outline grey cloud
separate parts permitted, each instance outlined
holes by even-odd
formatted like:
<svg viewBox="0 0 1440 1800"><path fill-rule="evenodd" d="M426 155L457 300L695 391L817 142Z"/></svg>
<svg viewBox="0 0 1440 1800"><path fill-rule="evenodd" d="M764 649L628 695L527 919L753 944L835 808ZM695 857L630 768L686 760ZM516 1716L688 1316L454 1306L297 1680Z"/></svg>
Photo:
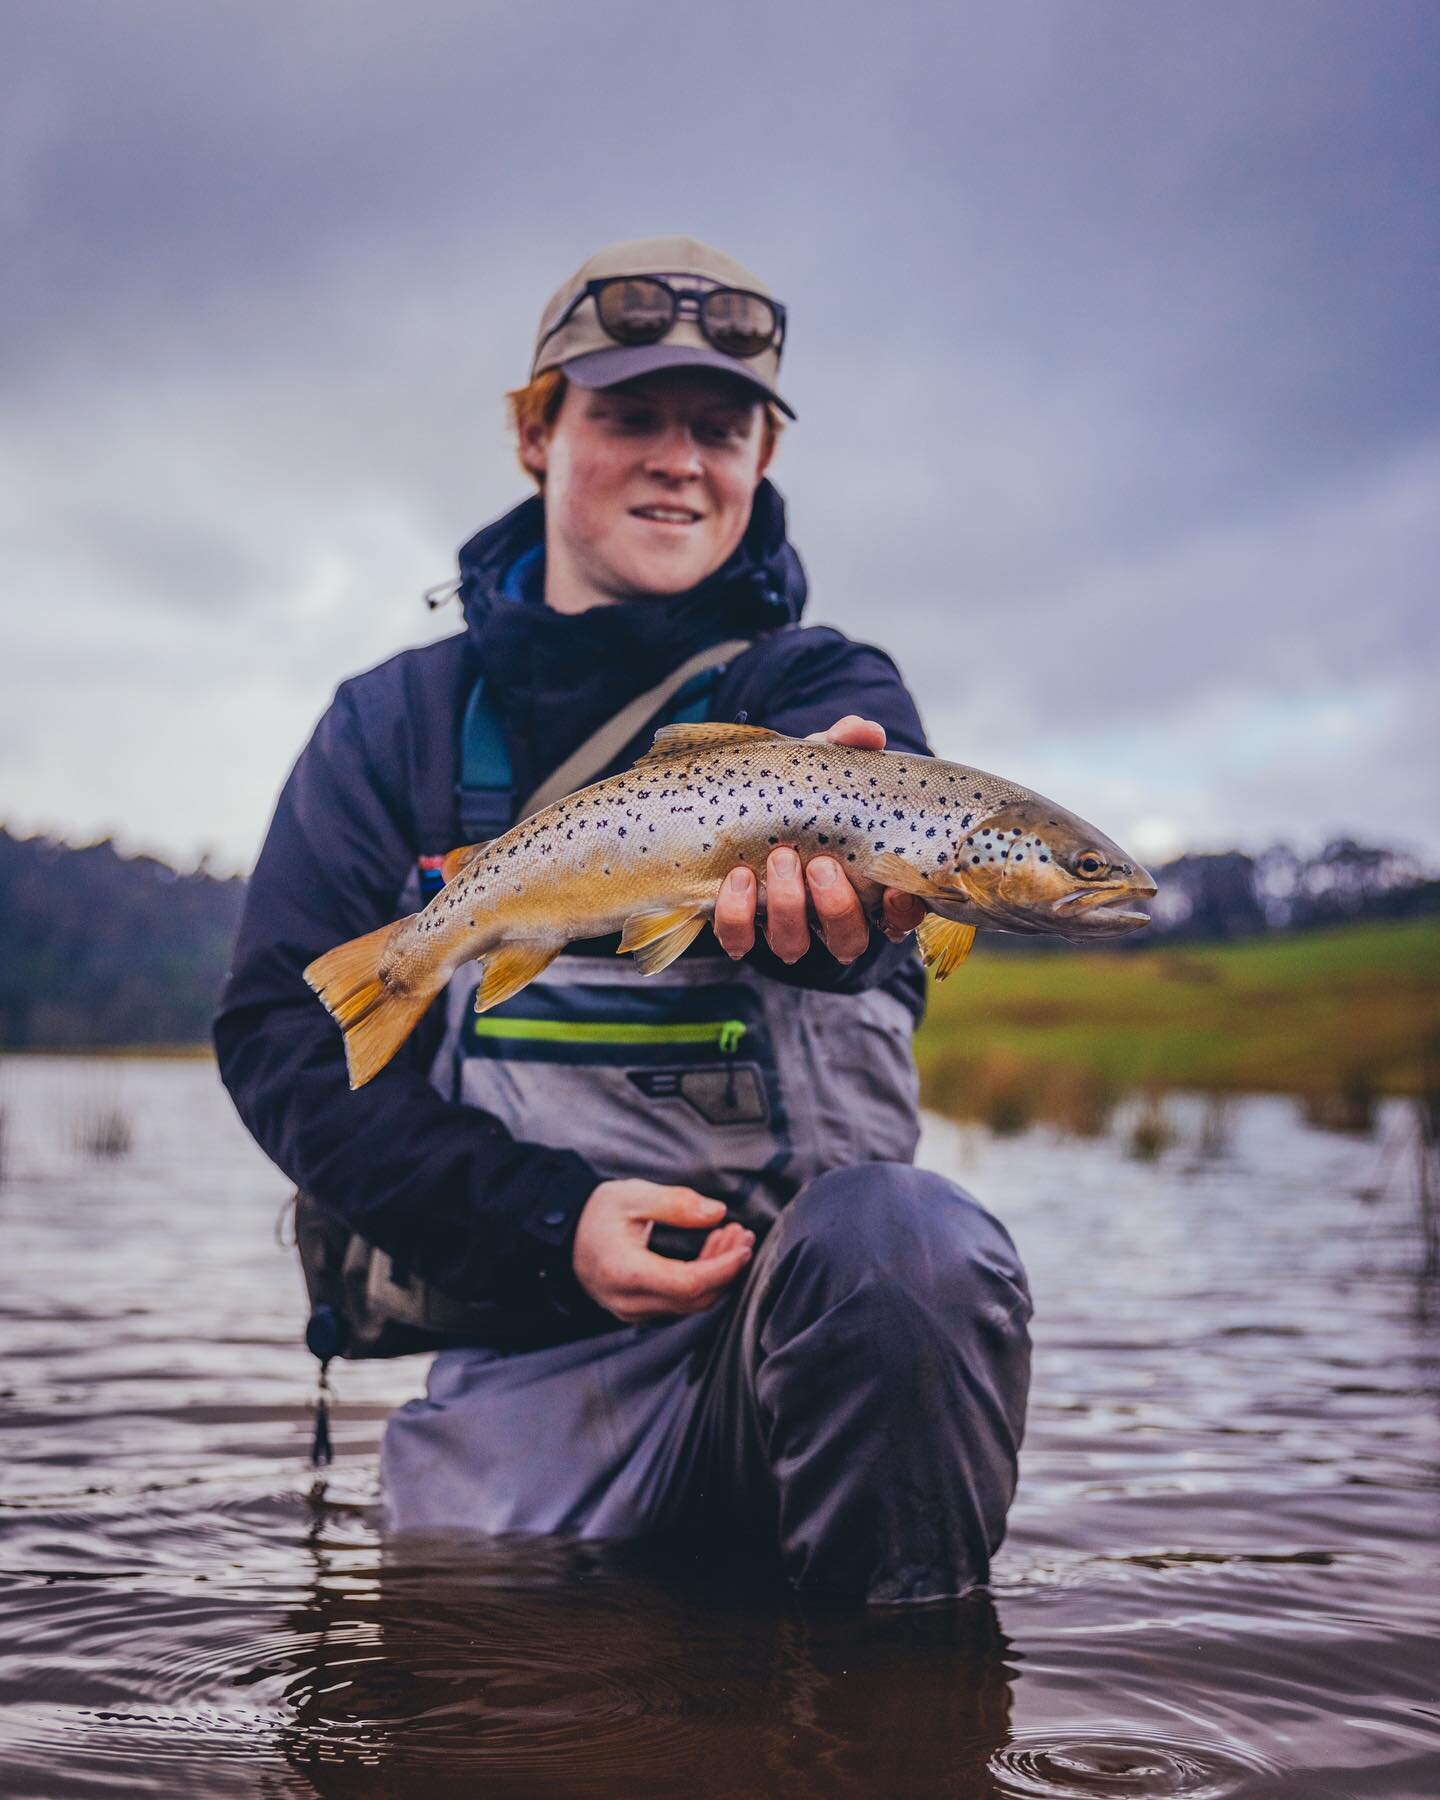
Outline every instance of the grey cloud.
<svg viewBox="0 0 1440 1800"><path fill-rule="evenodd" d="M1434 566L1440 404L1431 312L1440 244L1433 79L1440 19L1428 1L1272 0L1261 10L1022 0L1006 6L835 5L824 14L740 0L724 42L698 41L694 13L639 5L275 4L130 4L11 9L0 69L0 232L4 233L3 592L31 603L0 639L0 707L64 723L64 744L28 774L25 805L191 841L203 782L166 812L141 746L113 751L104 801L86 798L87 731L113 719L91 683L182 692L222 814L206 833L243 858L300 734L340 675L432 630L414 596L447 572L455 544L524 491L503 438L499 392L522 375L540 300L592 245L679 226L729 245L771 277L793 309L787 386L801 411L777 467L822 616L893 646L948 749L995 765L1029 756L1136 815L1227 816L1220 774L1206 790L1202 729L1244 689L1247 720L1372 696L1376 729L1356 739L1355 766L1382 767L1385 723L1433 641L1425 572ZM219 778L234 745L203 742L204 695L221 711L221 684L254 697L244 785ZM1253 819L1305 811L1304 751L1294 775L1256 780ZM1078 683L1147 746L1099 741L1067 714ZM1167 729L1190 760L1166 763Z"/></svg>

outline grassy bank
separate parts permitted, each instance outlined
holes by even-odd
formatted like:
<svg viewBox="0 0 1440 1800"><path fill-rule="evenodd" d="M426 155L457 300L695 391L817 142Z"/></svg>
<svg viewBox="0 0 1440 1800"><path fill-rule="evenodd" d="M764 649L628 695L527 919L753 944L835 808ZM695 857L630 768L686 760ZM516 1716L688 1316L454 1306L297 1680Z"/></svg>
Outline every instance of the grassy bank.
<svg viewBox="0 0 1440 1800"><path fill-rule="evenodd" d="M945 984L931 984L931 1010L916 1044L927 1104L956 1116L993 1117L1008 1107L1054 1114L1081 1130L1123 1091L1183 1088L1217 1092L1274 1091L1300 1094L1316 1114L1360 1112L1379 1095L1418 1093L1434 1085L1440 1058L1440 920L1428 919L1257 939L1232 945L1146 950L1127 955L1090 953L986 956L983 935L971 960Z"/></svg>

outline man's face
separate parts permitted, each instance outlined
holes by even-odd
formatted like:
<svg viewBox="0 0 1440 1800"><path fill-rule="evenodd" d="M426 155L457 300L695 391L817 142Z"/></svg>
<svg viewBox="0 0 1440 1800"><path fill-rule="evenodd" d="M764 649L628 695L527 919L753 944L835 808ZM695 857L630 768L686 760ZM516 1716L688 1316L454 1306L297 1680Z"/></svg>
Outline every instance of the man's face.
<svg viewBox="0 0 1440 1800"><path fill-rule="evenodd" d="M749 521L754 491L764 473L762 406L742 381L701 370L681 370L642 377L618 387L594 392L569 385L552 431L527 436L523 447L530 467L544 474L547 545L547 599L564 610L636 596L664 596L688 591L721 566L735 549Z"/></svg>

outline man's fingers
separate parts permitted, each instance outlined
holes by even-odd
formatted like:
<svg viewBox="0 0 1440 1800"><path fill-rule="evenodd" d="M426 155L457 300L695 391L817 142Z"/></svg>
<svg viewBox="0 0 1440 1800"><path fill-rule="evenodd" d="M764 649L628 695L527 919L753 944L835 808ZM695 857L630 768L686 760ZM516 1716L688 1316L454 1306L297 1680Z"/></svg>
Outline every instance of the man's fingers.
<svg viewBox="0 0 1440 1800"><path fill-rule="evenodd" d="M832 743L851 747L883 750L886 742L886 731L878 722L865 719L855 714L848 714L826 731L810 734L806 741Z"/></svg>
<svg viewBox="0 0 1440 1800"><path fill-rule="evenodd" d="M861 954L869 941L869 925L858 897L837 860L827 856L813 858L806 870L807 885L827 948L841 963L849 963Z"/></svg>
<svg viewBox="0 0 1440 1800"><path fill-rule="evenodd" d="M717 1301L748 1263L754 1250L750 1243L742 1243L730 1250L709 1258L683 1262L646 1254L643 1262L623 1284L624 1308L617 1316L629 1319L700 1311Z"/></svg>
<svg viewBox="0 0 1440 1800"><path fill-rule="evenodd" d="M785 963L794 963L810 948L810 934L807 919L807 891L799 857L793 848L782 845L771 852L766 867L766 938L772 950Z"/></svg>
<svg viewBox="0 0 1440 1800"><path fill-rule="evenodd" d="M678 1187L658 1187L635 1206L634 1216L683 1228L700 1229L716 1226L724 1217L725 1208L723 1202L705 1197L690 1189Z"/></svg>
<svg viewBox="0 0 1440 1800"><path fill-rule="evenodd" d="M755 939L754 923L757 897L755 879L749 868L741 866L731 870L722 884L717 898L713 921L714 934L727 954L734 958L743 957L753 948Z"/></svg>
<svg viewBox="0 0 1440 1800"><path fill-rule="evenodd" d="M709 1233L703 1243L696 1260L707 1261L747 1244L753 1245L755 1235L737 1222L733 1221Z"/></svg>
<svg viewBox="0 0 1440 1800"><path fill-rule="evenodd" d="M887 936L893 941L899 941L916 929L924 917L927 910L923 901L900 890L887 888L883 897L884 928Z"/></svg>

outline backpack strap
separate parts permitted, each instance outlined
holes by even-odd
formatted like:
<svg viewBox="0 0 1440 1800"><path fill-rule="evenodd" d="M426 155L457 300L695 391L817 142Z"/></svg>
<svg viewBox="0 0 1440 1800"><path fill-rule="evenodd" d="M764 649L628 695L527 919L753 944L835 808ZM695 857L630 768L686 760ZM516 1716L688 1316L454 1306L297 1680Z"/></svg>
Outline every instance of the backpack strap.
<svg viewBox="0 0 1440 1800"><path fill-rule="evenodd" d="M456 813L462 844L487 841L507 831L515 818L515 786L510 754L501 722L487 695L483 677L477 676L468 697L461 726L459 780L455 789Z"/></svg>
<svg viewBox="0 0 1440 1800"><path fill-rule="evenodd" d="M633 699L578 747L518 809L512 764L501 720L486 691L483 677L475 676L464 705L458 745L458 781L447 775L441 791L448 790L453 800L453 815L439 831L433 818L423 826L422 839L446 847L487 841L502 834L514 823L597 778L648 724L667 722L699 722L707 717L711 693L724 666L749 647L752 640L731 638L695 653L652 688ZM419 902L426 905L442 888L444 852L438 849L418 856ZM679 706L666 711L673 699Z"/></svg>
<svg viewBox="0 0 1440 1800"><path fill-rule="evenodd" d="M732 639L710 646L692 655L658 684L633 699L585 740L530 796L514 817L525 818L593 781L670 701L697 676L709 675L704 688L684 709L692 718L703 717L709 690L721 667L749 647L749 639ZM698 702L702 709L698 715L691 710Z"/></svg>

